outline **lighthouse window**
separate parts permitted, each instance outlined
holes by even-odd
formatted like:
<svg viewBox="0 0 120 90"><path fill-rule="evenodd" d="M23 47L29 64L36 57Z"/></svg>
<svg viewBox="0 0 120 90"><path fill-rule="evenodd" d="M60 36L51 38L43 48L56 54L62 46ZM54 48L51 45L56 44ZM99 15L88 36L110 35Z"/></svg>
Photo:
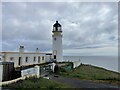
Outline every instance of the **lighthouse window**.
<svg viewBox="0 0 120 90"><path fill-rule="evenodd" d="M61 29L62 28L58 27L58 31L61 31Z"/></svg>
<svg viewBox="0 0 120 90"><path fill-rule="evenodd" d="M56 38L53 39L56 40Z"/></svg>
<svg viewBox="0 0 120 90"><path fill-rule="evenodd" d="M55 31L55 27L53 27L53 31Z"/></svg>

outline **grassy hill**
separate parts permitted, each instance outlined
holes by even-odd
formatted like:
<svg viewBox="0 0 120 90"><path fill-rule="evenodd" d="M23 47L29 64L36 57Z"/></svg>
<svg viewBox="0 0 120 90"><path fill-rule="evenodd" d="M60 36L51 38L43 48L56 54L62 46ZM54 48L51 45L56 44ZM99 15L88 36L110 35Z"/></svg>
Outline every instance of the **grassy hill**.
<svg viewBox="0 0 120 90"><path fill-rule="evenodd" d="M105 82L114 84L118 84L119 83L120 85L120 76L119 78L120 74L120 73L115 72L108 70L107 70L103 68L98 67L90 65L88 65L80 64L82 65L74 69L70 70L66 71L68 70L64 70L64 67L61 67L59 70L59 74L63 75L64 76L75 78L81 79L84 80L90 80L100 82Z"/></svg>

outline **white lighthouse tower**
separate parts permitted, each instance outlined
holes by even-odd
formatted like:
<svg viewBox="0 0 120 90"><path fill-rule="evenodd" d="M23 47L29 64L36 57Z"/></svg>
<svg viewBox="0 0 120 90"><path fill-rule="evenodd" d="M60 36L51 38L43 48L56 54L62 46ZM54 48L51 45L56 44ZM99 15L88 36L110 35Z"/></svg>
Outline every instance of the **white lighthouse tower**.
<svg viewBox="0 0 120 90"><path fill-rule="evenodd" d="M53 60L57 61L58 62L62 62L63 60L63 55L62 42L62 30L61 26L58 22L57 20L56 22L53 26L53 32L52 30L53 34L52 36L53 44L53 50L52 54L53 56Z"/></svg>

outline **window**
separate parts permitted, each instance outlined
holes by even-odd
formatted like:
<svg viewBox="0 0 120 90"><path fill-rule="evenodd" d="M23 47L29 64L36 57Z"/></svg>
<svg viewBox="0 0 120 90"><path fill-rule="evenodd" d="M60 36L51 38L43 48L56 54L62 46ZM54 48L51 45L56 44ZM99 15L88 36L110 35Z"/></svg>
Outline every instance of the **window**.
<svg viewBox="0 0 120 90"><path fill-rule="evenodd" d="M56 38L53 39L56 41Z"/></svg>
<svg viewBox="0 0 120 90"><path fill-rule="evenodd" d="M40 55L38 58L38 63L40 63Z"/></svg>
<svg viewBox="0 0 120 90"><path fill-rule="evenodd" d="M34 57L34 63L36 61L36 57Z"/></svg>
<svg viewBox="0 0 120 90"><path fill-rule="evenodd" d="M26 57L26 62L28 62L28 57Z"/></svg>
<svg viewBox="0 0 120 90"><path fill-rule="evenodd" d="M44 56L42 56L42 60L44 60Z"/></svg>
<svg viewBox="0 0 120 90"><path fill-rule="evenodd" d="M61 31L61 27L58 27L58 31Z"/></svg>
<svg viewBox="0 0 120 90"><path fill-rule="evenodd" d="M57 55L57 50L54 50L53 53L55 55Z"/></svg>
<svg viewBox="0 0 120 90"><path fill-rule="evenodd" d="M14 57L10 57L10 61L13 61Z"/></svg>
<svg viewBox="0 0 120 90"><path fill-rule="evenodd" d="M55 29L57 28L53 27L53 31L57 30Z"/></svg>

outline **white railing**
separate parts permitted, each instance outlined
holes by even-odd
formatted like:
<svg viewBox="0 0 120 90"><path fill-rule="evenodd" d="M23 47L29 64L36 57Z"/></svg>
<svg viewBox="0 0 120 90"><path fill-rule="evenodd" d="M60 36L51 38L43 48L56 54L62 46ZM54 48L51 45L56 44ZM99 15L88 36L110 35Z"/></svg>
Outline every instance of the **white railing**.
<svg viewBox="0 0 120 90"><path fill-rule="evenodd" d="M21 75L22 77L35 74L36 75L39 77L39 66L36 66L33 68L26 69L21 71Z"/></svg>

